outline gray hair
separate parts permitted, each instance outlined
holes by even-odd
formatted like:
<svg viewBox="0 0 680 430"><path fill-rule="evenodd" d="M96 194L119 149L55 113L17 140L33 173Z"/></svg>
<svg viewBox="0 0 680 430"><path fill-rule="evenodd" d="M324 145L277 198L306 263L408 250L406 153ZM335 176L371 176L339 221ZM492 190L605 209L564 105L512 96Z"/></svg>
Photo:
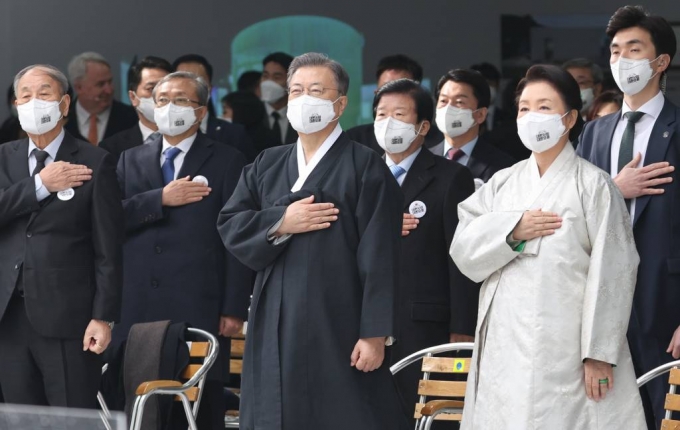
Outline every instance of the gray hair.
<svg viewBox="0 0 680 430"><path fill-rule="evenodd" d="M298 69L305 67L326 67L332 71L335 77L338 91L341 95L346 95L349 87L349 76L343 66L339 63L331 59L326 54L314 53L312 52L303 54L294 58L288 70L287 83L289 87L291 78Z"/></svg>
<svg viewBox="0 0 680 430"><path fill-rule="evenodd" d="M110 65L107 61L101 54L94 52L84 52L74 57L70 62L67 69L69 78L72 83L74 83L82 79L86 75L87 69L87 65L90 63L99 63L105 65L110 68Z"/></svg>
<svg viewBox="0 0 680 430"><path fill-rule="evenodd" d="M19 82L23 76L33 69L40 69L46 73L50 77L54 80L59 83L60 89L60 96L64 96L68 92L69 86L66 76L58 69L52 65L42 64L37 64L26 67L16 74L13 83L13 89L16 97L18 97L18 88Z"/></svg>
<svg viewBox="0 0 680 430"><path fill-rule="evenodd" d="M166 82L176 79L185 79L191 81L194 85L199 103L202 107L208 105L209 95L209 88L206 82L202 78L191 72L179 72L175 72L167 75L157 83L152 92L152 96L155 102L158 88Z"/></svg>
<svg viewBox="0 0 680 430"><path fill-rule="evenodd" d="M602 82L604 78L603 70L599 65L586 58L576 58L566 62L562 65L562 69L566 71L571 68L589 68L593 77L594 85Z"/></svg>

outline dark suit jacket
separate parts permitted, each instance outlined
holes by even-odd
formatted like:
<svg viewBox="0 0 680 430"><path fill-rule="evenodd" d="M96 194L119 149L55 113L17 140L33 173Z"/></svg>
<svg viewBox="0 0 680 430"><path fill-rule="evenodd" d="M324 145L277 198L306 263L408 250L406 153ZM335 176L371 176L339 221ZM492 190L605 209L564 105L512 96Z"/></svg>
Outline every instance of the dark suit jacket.
<svg viewBox="0 0 680 430"><path fill-rule="evenodd" d="M680 185L676 171L671 174L674 182L658 187L665 190L664 194L653 196L642 196L636 200L633 228L637 247L641 259L633 305L633 316L637 318L645 335L653 336L663 344L669 343L675 329L680 325L680 228L678 224L680 220ZM665 161L676 167L680 166L680 109L666 99L662 110L653 127L644 161L644 165ZM579 139L578 154L609 173L611 164L611 142L621 111L587 123Z"/></svg>
<svg viewBox="0 0 680 430"><path fill-rule="evenodd" d="M114 321L119 320L122 268L123 216L119 189L117 185L113 160L108 153L85 142L77 140L67 132L55 160L85 165L93 170L92 179L76 189L72 200L62 201L53 193L39 204L36 197L34 179L28 172L28 138L0 145L0 317L4 314L20 273L22 273L26 312L36 331L46 337L81 339L91 319Z"/></svg>
<svg viewBox="0 0 680 430"><path fill-rule="evenodd" d="M103 140L99 145L99 147L107 151L113 155L117 163L123 151L124 151L143 144L143 136L140 128L138 124L135 125L112 136Z"/></svg>
<svg viewBox="0 0 680 430"><path fill-rule="evenodd" d="M208 179L212 192L200 202L177 207L162 206L163 179L160 164L162 138L126 151L121 155L117 170L119 183L123 193L127 238L124 249L124 275L123 314L116 341L120 341L134 323L164 320L185 321L198 328L217 334L220 314L246 318L252 283L252 272L227 253L218 233L216 223L219 212L233 192L246 161L240 153L231 147L212 140L199 133L186 156L178 177L202 175Z"/></svg>
<svg viewBox="0 0 680 430"><path fill-rule="evenodd" d="M486 182L498 171L512 166L516 162L511 157L488 143L484 136L480 136L468 161L467 166L474 178L478 178ZM434 154L443 157L445 142L443 139L440 143L430 149Z"/></svg>
<svg viewBox="0 0 680 430"><path fill-rule="evenodd" d="M384 154L384 150L379 145L375 136L373 123L356 126L346 131L346 132L350 139L369 147L379 154ZM429 148L444 139L442 134L435 125L432 125L428 133L425 138L424 147Z"/></svg>
<svg viewBox="0 0 680 430"><path fill-rule="evenodd" d="M298 133L292 127L288 121L287 132L286 130L285 140L283 143L283 145L294 143L298 140ZM262 120L262 124L272 133L271 135L276 142L280 142L280 136L276 136L273 132L269 122L269 118L265 109L265 115Z"/></svg>
<svg viewBox="0 0 680 430"><path fill-rule="evenodd" d="M208 120L207 129L205 135L212 140L229 145L242 153L246 158L248 162L252 162L255 158L257 154L256 150L251 138L241 124L230 123L214 116L209 116Z"/></svg>
<svg viewBox="0 0 680 430"><path fill-rule="evenodd" d="M111 111L105 132L103 136L103 140L119 132L129 128L138 122L138 116L136 110L132 107L124 104L118 101L114 100L111 107ZM76 106L76 100L72 101L69 109L68 120L65 125L64 128L76 138L87 142L87 136L82 136L79 130Z"/></svg>

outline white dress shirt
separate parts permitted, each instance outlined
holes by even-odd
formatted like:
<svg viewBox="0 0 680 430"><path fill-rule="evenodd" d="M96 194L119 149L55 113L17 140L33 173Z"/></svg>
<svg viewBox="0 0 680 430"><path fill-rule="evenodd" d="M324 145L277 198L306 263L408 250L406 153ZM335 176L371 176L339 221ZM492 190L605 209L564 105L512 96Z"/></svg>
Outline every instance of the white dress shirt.
<svg viewBox="0 0 680 430"><path fill-rule="evenodd" d="M65 133L62 127L61 131L57 136L44 150L48 153L48 157L44 160L45 167L53 162L56 158L59 149L63 141ZM51 194L43 184L39 173L34 176L36 195L38 201L42 201ZM37 165L37 161L33 152L34 150L39 149L29 137L28 152L28 164L29 174L32 174Z"/></svg>
<svg viewBox="0 0 680 430"><path fill-rule="evenodd" d="M271 116L274 111L278 112L280 117L278 121L280 126L281 132L281 142L285 143L285 139L287 131L289 125L287 117L287 105L277 111L268 103L264 103L268 117L268 123L270 128L273 128L275 119Z"/></svg>
<svg viewBox="0 0 680 430"><path fill-rule="evenodd" d="M76 103L76 110L79 132L86 140L89 136L90 124L90 113L84 109L78 100ZM97 121L98 143L103 139L110 116L111 108L109 108L97 115Z"/></svg>
<svg viewBox="0 0 680 430"><path fill-rule="evenodd" d="M412 154L407 157L397 165L403 169L404 169L405 173L401 175L397 178L397 181L401 187L415 159L418 155L422 149L422 146ZM391 168L395 163L386 153L385 160L388 167Z"/></svg>
<svg viewBox="0 0 680 430"><path fill-rule="evenodd" d="M183 140L173 147L180 149L180 151L174 159L173 162L175 170L175 175L173 179L177 179L177 176L179 173L183 164L183 162L187 153L191 148L196 138L197 134L196 133ZM160 160L161 168L164 163L166 158L165 154L167 150L173 146L166 141L165 137L163 137L163 142Z"/></svg>
<svg viewBox="0 0 680 430"><path fill-rule="evenodd" d="M663 108L665 100L661 91L636 111L645 113L635 125L635 133L633 149L633 158L639 153L641 154L641 163L636 167L641 167L644 163L647 149L654 125ZM622 138L628 121L624 114L632 110L624 101L622 108L621 115L612 138L610 174L613 179L618 173L618 161ZM631 221L634 217L635 211L636 199L632 199L630 207Z"/></svg>
<svg viewBox="0 0 680 430"><path fill-rule="evenodd" d="M459 149L465 153L456 161L463 166L467 166L472 153L476 145L478 140L478 136L468 142ZM446 139L444 142L444 151L442 155L446 158L448 150L455 147L451 146Z"/></svg>
<svg viewBox="0 0 680 430"><path fill-rule="evenodd" d="M143 124L140 120L139 125L143 140L146 144L146 141L149 137L152 134L156 132Z"/></svg>

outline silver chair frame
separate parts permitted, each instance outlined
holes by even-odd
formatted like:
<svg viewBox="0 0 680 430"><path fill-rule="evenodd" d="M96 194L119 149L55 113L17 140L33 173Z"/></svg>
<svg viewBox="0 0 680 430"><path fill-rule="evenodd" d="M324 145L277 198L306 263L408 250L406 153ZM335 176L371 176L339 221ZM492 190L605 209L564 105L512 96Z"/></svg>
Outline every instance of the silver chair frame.
<svg viewBox="0 0 680 430"><path fill-rule="evenodd" d="M637 379L637 384L639 388L643 386L653 379L657 377L665 374L670 372L674 368L680 368L680 360L676 360L662 365L646 373ZM668 420L672 419L672 412L666 409L665 415L665 419ZM669 394L676 394L676 389L677 389L675 385L670 385Z"/></svg>
<svg viewBox="0 0 680 430"><path fill-rule="evenodd" d="M199 408L205 381L205 376L216 360L219 349L219 345L216 337L210 333L196 328L187 328L188 332L195 334L208 340L209 344L209 351L203 363L197 372L186 382L180 387L174 387L153 389L149 393L136 397L133 408L130 430L140 430L142 422L145 403L153 395L159 394L174 395L179 396L182 402L190 430L197 430L197 426L195 421ZM198 396L192 408L187 396L186 391L195 386L198 386Z"/></svg>
<svg viewBox="0 0 680 430"><path fill-rule="evenodd" d="M475 344L471 342L462 342L458 343L452 343L435 346L418 351L406 357L390 367L390 371L394 375L406 367L418 361L420 361L425 357L429 357L446 352L456 351L473 350ZM445 413L462 414L462 409L458 408L443 408L427 418L423 416L416 421L415 430L429 430L436 416L441 413ZM423 380L429 380L430 376L430 372L423 372ZM426 396L421 395L419 399L419 403L426 404Z"/></svg>

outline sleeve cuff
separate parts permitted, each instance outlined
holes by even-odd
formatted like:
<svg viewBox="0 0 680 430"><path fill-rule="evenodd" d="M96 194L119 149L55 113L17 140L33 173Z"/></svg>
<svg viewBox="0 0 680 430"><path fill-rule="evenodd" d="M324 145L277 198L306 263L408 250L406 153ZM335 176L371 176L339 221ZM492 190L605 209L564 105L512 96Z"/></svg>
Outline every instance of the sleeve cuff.
<svg viewBox="0 0 680 430"><path fill-rule="evenodd" d="M39 174L35 174L37 175L34 175L35 187L36 197L38 201L42 201L50 195L50 193L47 189L43 184Z"/></svg>
<svg viewBox="0 0 680 430"><path fill-rule="evenodd" d="M274 236L274 234L279 228L283 222L285 213L267 232L267 241L275 246L284 243L289 240L292 236L292 234L285 234L279 237Z"/></svg>

